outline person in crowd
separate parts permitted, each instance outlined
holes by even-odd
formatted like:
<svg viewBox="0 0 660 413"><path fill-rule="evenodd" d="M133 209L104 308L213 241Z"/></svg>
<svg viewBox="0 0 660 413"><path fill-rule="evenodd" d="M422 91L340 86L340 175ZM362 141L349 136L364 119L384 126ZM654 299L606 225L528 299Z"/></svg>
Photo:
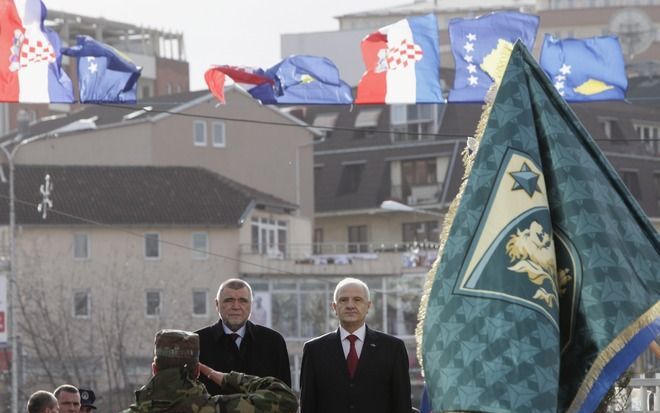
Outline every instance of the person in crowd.
<svg viewBox="0 0 660 413"><path fill-rule="evenodd" d="M411 390L408 355L403 340L369 328L365 322L371 304L368 286L363 281L353 278L346 278L338 283L334 292L332 307L338 318L340 326L337 330L311 340L304 344L300 379L301 391L300 399L301 413L330 413L345 412L374 413L399 413L412 411Z"/></svg>
<svg viewBox="0 0 660 413"><path fill-rule="evenodd" d="M79 388L79 392L81 401L80 413L92 413L92 410L96 410L98 408L94 404L96 398L95 394L92 390L88 389Z"/></svg>
<svg viewBox="0 0 660 413"><path fill-rule="evenodd" d="M271 376L279 379L291 387L291 377L288 352L284 339L281 334L267 327L255 324L249 320L253 298L251 286L243 280L234 278L223 282L219 287L215 301L215 305L220 319L214 324L196 331L200 338L200 362L214 369L222 371L236 371L263 377ZM201 381L206 385L210 394L219 394L219 387L212 381L205 378Z"/></svg>
<svg viewBox="0 0 660 413"><path fill-rule="evenodd" d="M161 330L155 334L154 359L152 365L152 379L135 393L135 403L122 413L183 412L220 413L230 412L241 413L295 413L299 407L296 396L288 386L276 378L270 377L261 378L237 372L223 373L199 363L199 336L195 333L179 330ZM220 387L222 395L211 396L198 380L200 373Z"/></svg>
<svg viewBox="0 0 660 413"><path fill-rule="evenodd" d="M54 395L50 392L41 390L34 393L29 397L27 404L27 413L58 413L59 411L58 402Z"/></svg>
<svg viewBox="0 0 660 413"><path fill-rule="evenodd" d="M80 413L80 405L81 407L79 390L75 386L68 384L63 384L56 388L53 393L56 398L58 402L59 408L60 413Z"/></svg>

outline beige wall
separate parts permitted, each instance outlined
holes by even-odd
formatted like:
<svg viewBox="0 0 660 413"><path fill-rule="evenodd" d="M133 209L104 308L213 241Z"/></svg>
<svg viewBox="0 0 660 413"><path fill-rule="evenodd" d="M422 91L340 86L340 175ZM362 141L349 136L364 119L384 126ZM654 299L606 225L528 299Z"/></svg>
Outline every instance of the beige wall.
<svg viewBox="0 0 660 413"><path fill-rule="evenodd" d="M147 165L152 163L152 145L151 141L152 127L151 123L138 123L119 127L67 134L60 137L52 137L33 142L20 148L15 159L17 164L79 165Z"/></svg>
<svg viewBox="0 0 660 413"><path fill-rule="evenodd" d="M296 152L299 151L301 162L300 175L302 215L312 218L314 209L313 188L313 162L311 145L299 147L312 141L312 133L307 129L296 125L273 109L261 106L253 99L240 92L233 90L226 93L227 104L216 107L217 103L214 97L184 112L192 116L170 116L155 124L154 129L154 165L181 165L200 166L217 172L227 177L290 202L297 203L296 182ZM292 126L267 125L225 120L226 144L224 148L212 147L210 134L212 123L222 119L195 118L194 115L206 116L216 118L233 118L291 124ZM194 146L193 141L193 123L197 120L206 121L209 140L206 146Z"/></svg>
<svg viewBox="0 0 660 413"><path fill-rule="evenodd" d="M196 166L206 168L241 183L297 205L300 196L301 215L311 219L314 214L312 133L308 129L295 124L276 109L261 106L253 99L234 89L227 92L227 104L217 107L217 101L212 97L184 111L187 116L164 116L155 123L143 122L93 131L80 132L34 142L21 148L17 155L17 163L72 165L144 165L167 166ZM216 120L207 118L195 118L194 115L215 118L231 118L255 120L288 124L293 126L266 125L225 120L226 136L226 145L223 149L211 145L211 125ZM207 121L207 146L195 146L193 142L193 124L195 120ZM300 194L296 189L296 164L297 154L300 160Z"/></svg>

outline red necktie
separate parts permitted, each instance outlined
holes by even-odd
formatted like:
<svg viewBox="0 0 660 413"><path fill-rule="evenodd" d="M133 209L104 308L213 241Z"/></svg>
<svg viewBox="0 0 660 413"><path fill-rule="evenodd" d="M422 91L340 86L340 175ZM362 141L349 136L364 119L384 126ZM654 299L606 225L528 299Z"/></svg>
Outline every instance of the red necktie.
<svg viewBox="0 0 660 413"><path fill-rule="evenodd" d="M355 341L359 338L353 334L346 336L350 343L350 346L347 358L347 365L350 378L353 378L358 364L358 357L355 345Z"/></svg>

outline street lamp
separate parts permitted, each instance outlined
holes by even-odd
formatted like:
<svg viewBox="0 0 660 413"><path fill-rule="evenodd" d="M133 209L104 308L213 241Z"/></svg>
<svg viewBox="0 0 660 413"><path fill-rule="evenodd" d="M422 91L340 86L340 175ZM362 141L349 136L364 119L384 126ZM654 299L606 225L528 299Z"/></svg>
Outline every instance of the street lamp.
<svg viewBox="0 0 660 413"><path fill-rule="evenodd" d="M18 133L13 139L3 142L0 146L0 150L4 153L8 163L9 169L9 223L10 257L9 272L8 293L9 336L11 343L11 365L12 369L11 374L11 413L18 413L18 353L17 330L16 303L17 303L16 270L16 240L15 236L16 228L15 203L15 171L14 158L18 150L25 145L50 135L51 134L40 134L24 140L22 133ZM3 182L4 180L4 175L0 174Z"/></svg>
<svg viewBox="0 0 660 413"><path fill-rule="evenodd" d="M392 200L386 200L381 203L380 208L393 211L408 212L420 213L434 216L439 217L443 215L438 212L422 209L415 208L405 204Z"/></svg>

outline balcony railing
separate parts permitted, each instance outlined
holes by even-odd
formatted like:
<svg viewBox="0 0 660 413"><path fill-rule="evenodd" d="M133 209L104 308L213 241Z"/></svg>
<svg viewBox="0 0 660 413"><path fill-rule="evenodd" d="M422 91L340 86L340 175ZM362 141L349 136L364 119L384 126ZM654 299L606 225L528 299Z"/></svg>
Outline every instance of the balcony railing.
<svg viewBox="0 0 660 413"><path fill-rule="evenodd" d="M441 200L443 184L442 182L435 182L435 183L412 185L392 185L390 195L391 199L399 200L404 203L411 206L418 205L432 204L439 203Z"/></svg>
<svg viewBox="0 0 660 413"><path fill-rule="evenodd" d="M306 244L287 244L285 249L279 250L269 249L267 253L263 253L249 244L243 244L239 246L240 261L239 270L242 274L262 274L270 272L287 272L299 274L351 275L399 274L406 271L424 271L429 268L437 257L438 243L328 243Z"/></svg>

